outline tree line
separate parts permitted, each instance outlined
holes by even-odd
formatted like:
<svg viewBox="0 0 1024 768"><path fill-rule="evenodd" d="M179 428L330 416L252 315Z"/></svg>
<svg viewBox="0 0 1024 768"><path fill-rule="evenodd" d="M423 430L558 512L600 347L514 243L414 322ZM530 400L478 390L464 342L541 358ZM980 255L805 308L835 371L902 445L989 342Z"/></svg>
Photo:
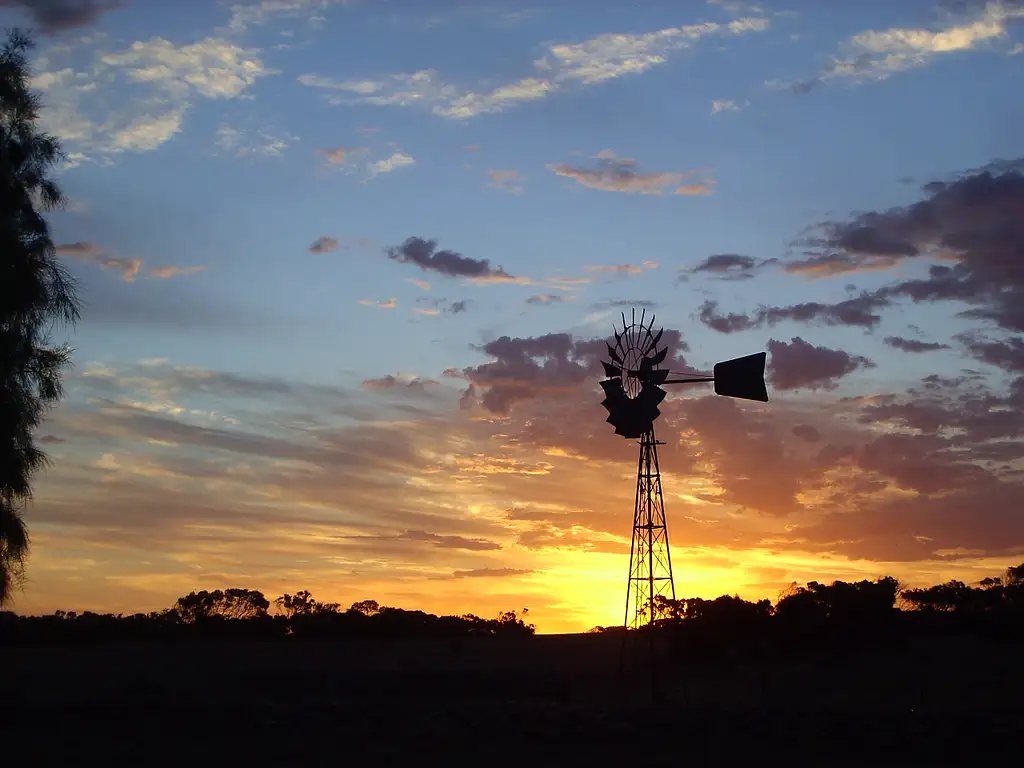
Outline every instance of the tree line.
<svg viewBox="0 0 1024 768"><path fill-rule="evenodd" d="M807 657L839 651L902 645L915 637L971 635L1018 643L1024 634L1024 564L1008 568L1002 576L985 578L976 587L957 580L922 588L905 588L891 575L872 581L792 584L773 606L770 600L748 601L730 594L713 599L689 598L678 599L656 598L654 630L670 635L677 650L705 657L751 657L793 655ZM590 632L623 632L623 627L596 627Z"/></svg>
<svg viewBox="0 0 1024 768"><path fill-rule="evenodd" d="M500 612L496 618L487 619L471 614L439 616L422 611L383 606L374 600L361 600L344 609L339 603L327 603L315 599L308 590L282 595L271 602L260 591L240 588L193 592L177 599L173 606L164 610L130 615L105 613L64 611L42 616L21 616L9 611L0 612L0 644L123 642L201 638L266 639L289 637L335 639L366 637L375 638L451 638L465 636L523 636L535 634L535 626L525 621L529 609Z"/></svg>

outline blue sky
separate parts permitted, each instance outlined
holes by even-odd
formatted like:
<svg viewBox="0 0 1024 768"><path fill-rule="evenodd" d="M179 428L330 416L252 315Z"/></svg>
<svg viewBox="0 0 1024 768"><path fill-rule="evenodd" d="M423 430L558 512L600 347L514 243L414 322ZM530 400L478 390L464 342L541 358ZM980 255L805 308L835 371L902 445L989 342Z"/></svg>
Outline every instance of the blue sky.
<svg viewBox="0 0 1024 768"><path fill-rule="evenodd" d="M561 542L532 545L506 514L520 492L481 470L468 497L454 490L432 518L387 529L441 536L481 514L511 538L497 548L461 549L406 536L403 547L349 557L343 579L319 550L302 567L252 562L243 552L247 535L277 536L298 505L313 504L346 542L361 541L364 499L304 496L286 483L271 484L276 513L251 525L223 523L213 557L193 556L177 519L154 551L149 524L109 513L118 548L71 544L100 504L116 508L158 496L205 510L233 493L202 456L257 471L250 452L208 445L214 429L293 445L294 440L336 441L356 430L411 428L417 458L494 456L493 445L522 452L545 407L571 422L598 379L560 381L561 364L588 367L583 355L503 358L489 343L567 333L577 340L606 337L623 307L647 305L690 346L679 363L705 370L717 360L769 348L774 411L739 405L736 412L781 436L793 418L864 425L861 442L907 427L838 410L907 394L933 373L952 378L977 370L972 397L1006 398L1017 368L1012 318L961 314L1008 306L991 259L962 238L972 207L959 192L986 167L1012 197L992 215L1010 216L1023 154L1024 7L1016 3L599 2L495 3L273 0L237 4L127 0L119 4L5 3L0 21L39 29L34 81L44 97L44 126L62 139L70 160L59 176L71 205L52 216L53 236L88 305L71 341L76 351L67 402L53 416L50 468L31 516L37 566L23 599L28 609L68 608L67 601L151 609L221 577L294 590L303 577L338 598L357 588L408 603L489 611L503 600L533 599L541 630L611 621L604 604L574 605L605 585L615 607L630 509L602 528L607 502L543 501L553 489L522 502L563 515L574 504L591 515L567 527L534 515ZM803 537L790 560L767 565L771 579L708 565L693 590L768 592L786 581L819 575L821 554L847 559L845 575L903 568L911 577L989 568L1007 552L918 553L903 565L886 546L854 552ZM968 264L957 300L911 300L907 281L936 279L929 268ZM631 464L630 449L598 421L575 451L600 440L609 444L585 459L590 471ZM894 212L937 195L934 181L949 184L942 223L916 230ZM798 524L839 514L813 492L835 467L812 481L801 464ZM784 535L783 528L756 542L693 538L694 558L724 546L738 564ZM714 453L699 447L685 397L663 427L701 461ZM784 513L723 502L715 505L749 536ZM510 382L537 390L503 411L464 402ZM460 593L455 577L433 604L429 568L481 572L480 587ZM705 466L721 500L751 478L720 459ZM406 473L389 474L397 494L440 471L412 461ZM868 321L828 320L844 300L877 315ZM1008 470L988 469L1001 494L1020 480L1019 454ZM576 461L545 471L568 486L586 482ZM711 318L731 313L748 318L740 331L717 331ZM558 454L549 435L516 462ZM927 499L887 474L894 498ZM810 303L819 308L805 315L757 313ZM862 456L846 475L885 472ZM858 226L876 234L873 247L855 246ZM279 468L289 450L259 458ZM92 562L71 577L60 563ZM1020 263L1020 240L1001 251ZM58 513L75 496L77 517ZM474 280L502 268L504 280ZM496 385L487 362L504 367Z"/></svg>

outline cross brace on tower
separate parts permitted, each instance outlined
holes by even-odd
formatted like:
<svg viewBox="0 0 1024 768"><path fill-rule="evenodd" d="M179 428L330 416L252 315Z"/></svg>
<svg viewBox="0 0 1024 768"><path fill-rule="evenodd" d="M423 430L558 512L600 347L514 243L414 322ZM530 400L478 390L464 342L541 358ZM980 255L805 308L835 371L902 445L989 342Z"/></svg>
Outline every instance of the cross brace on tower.
<svg viewBox="0 0 1024 768"><path fill-rule="evenodd" d="M656 617L656 597L675 599L675 592L668 535L667 531L657 446L665 443L656 440L653 425L641 436L638 467L628 586L624 626L631 629L638 629L647 625Z"/></svg>

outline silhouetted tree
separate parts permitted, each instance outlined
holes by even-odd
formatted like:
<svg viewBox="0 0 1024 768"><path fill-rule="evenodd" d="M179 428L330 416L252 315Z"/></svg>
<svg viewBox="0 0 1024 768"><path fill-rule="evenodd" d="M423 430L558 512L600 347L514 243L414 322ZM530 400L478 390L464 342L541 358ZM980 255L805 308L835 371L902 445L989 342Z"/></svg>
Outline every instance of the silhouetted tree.
<svg viewBox="0 0 1024 768"><path fill-rule="evenodd" d="M260 591L232 588L234 589L194 592L177 600L174 609L184 623L194 623L215 618L222 619L251 619L265 617L270 604Z"/></svg>
<svg viewBox="0 0 1024 768"><path fill-rule="evenodd" d="M380 611L380 606L378 602L374 600L363 600L352 604L349 610L368 616L372 616L376 614Z"/></svg>
<svg viewBox="0 0 1024 768"><path fill-rule="evenodd" d="M30 71L26 55L34 43L24 34L14 29L0 52L0 605L7 602L22 573L30 542L21 512L31 496L33 475L47 460L34 441L34 430L40 425L46 410L62 398L62 371L70 363L70 349L50 344L50 334L57 321L73 323L80 314L71 279L57 259L47 222L40 213L63 205L62 191L46 174L63 157L57 138L39 132L36 125L40 106L39 95L29 89Z"/></svg>

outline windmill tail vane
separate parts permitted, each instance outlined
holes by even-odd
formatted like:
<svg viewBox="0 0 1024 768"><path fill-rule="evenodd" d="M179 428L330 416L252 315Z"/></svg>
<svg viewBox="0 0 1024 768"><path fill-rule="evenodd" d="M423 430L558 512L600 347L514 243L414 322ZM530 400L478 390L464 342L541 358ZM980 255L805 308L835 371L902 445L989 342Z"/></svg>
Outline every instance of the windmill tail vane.
<svg viewBox="0 0 1024 768"><path fill-rule="evenodd" d="M613 329L613 340L607 341L608 361L601 361L606 378L600 382L605 395L602 404L608 412L607 422L615 428L615 433L629 439L639 439L639 454L625 621L626 627L636 629L654 623L659 598L675 598L674 585L657 446L665 444L655 439L654 423L661 414L659 406L667 395L664 385L703 383L714 383L714 394L767 403L768 397L764 376L766 353L762 352L717 363L711 376L683 374L671 379L672 372L662 367L668 355L668 345L660 346L665 329L654 330L654 313L648 321L645 308L638 322L633 308L630 322L622 315L622 332Z"/></svg>

